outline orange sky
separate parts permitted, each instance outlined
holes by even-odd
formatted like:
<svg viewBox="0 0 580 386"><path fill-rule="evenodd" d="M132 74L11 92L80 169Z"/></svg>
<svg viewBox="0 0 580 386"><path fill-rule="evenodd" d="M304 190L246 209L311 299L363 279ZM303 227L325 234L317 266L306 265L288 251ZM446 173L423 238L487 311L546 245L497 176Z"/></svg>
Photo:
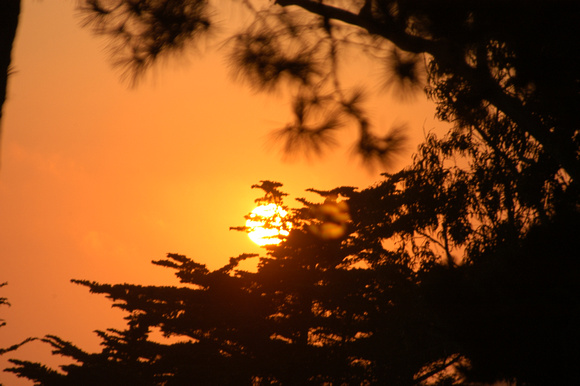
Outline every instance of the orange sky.
<svg viewBox="0 0 580 386"><path fill-rule="evenodd" d="M132 90L120 80L119 73L111 68L103 42L79 27L73 1L25 0L13 56L14 75L9 80L8 100L4 108L0 179L0 282L9 281L9 285L0 290L0 296L8 297L13 307L0 307L0 315L8 324L0 330L0 347L11 345L27 337L54 334L90 350L97 350L99 341L92 330L123 326L122 312L110 309L111 302L69 282L72 278L114 283L178 285L171 271L150 264L151 260L163 258L168 252L185 254L216 268L242 252L261 252L244 234L227 230L231 226L242 225L260 191L250 190L251 185L265 179L280 181L291 196L287 203L295 206L294 197L304 197L306 188L328 189L343 185L366 187L379 179L379 171L368 172L351 153L348 133L344 145L320 159L284 161L276 145L267 140L272 130L283 126L289 119L288 98L254 93L246 86L232 81L222 52L210 49L203 58L176 59L158 68L138 87ZM383 125L407 121L410 125L409 152L401 156L396 169L407 164L419 138L434 125L433 108L423 100L401 105L385 97L375 102L384 107L373 112L372 118ZM37 360L54 365L63 361L51 357L48 345L32 343L4 357ZM10 386L30 384L0 371L0 382ZM5 368L7 358L1 359L0 366ZM371 76L377 75L370 69L365 70Z"/></svg>

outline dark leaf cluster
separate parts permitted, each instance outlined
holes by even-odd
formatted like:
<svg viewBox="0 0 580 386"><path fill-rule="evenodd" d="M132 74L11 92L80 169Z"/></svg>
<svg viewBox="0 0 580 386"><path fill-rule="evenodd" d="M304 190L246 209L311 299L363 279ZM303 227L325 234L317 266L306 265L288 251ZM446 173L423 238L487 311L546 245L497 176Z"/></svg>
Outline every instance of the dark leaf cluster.
<svg viewBox="0 0 580 386"><path fill-rule="evenodd" d="M504 126L515 126L520 135L527 135L539 144L546 157L576 180L580 177L578 118L576 108L580 102L580 78L576 67L580 54L576 38L580 33L576 20L580 7L577 2L537 1L527 4L519 1L497 2L465 1L461 2L410 0L371 0L348 2L329 0L279 0L273 3L241 2L251 16L243 29L227 39L233 73L260 90L271 91L288 84L295 91L294 120L277 134L285 140L285 150L290 152L307 148L319 153L325 146L333 144L336 128L353 126L360 133L356 148L366 161L387 160L401 148L388 141L396 136L398 144L403 137L369 131L372 126L357 91L349 91L343 85L349 76L343 65L351 55L363 55L384 66L384 74L366 86L382 85L404 99L423 89L438 105L438 116L460 127L482 130L488 120L504 120L504 125L493 125L493 131L479 133L491 146L495 137L503 134ZM164 53L178 52L198 42L215 22L217 13L209 12L209 2L202 0L174 1L148 0L82 0L81 12L87 24L98 33L110 36L115 60L137 78ZM314 109L324 114L311 114Z"/></svg>
<svg viewBox="0 0 580 386"><path fill-rule="evenodd" d="M209 6L207 0L83 0L79 8L85 26L89 27L97 34L112 38L110 47L115 65L121 68L125 76L130 76L134 84L152 65L162 57L172 53L182 53L186 48L190 48L209 32L212 25Z"/></svg>

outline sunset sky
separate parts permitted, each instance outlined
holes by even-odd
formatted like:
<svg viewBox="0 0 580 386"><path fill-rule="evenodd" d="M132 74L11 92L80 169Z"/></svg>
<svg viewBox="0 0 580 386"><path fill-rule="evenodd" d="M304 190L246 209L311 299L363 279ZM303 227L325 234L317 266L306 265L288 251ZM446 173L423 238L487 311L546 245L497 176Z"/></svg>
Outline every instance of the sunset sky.
<svg viewBox="0 0 580 386"><path fill-rule="evenodd" d="M122 312L111 309L111 302L69 282L74 278L110 283L179 285L170 270L152 265L150 261L163 258L166 253L181 253L217 269L230 258L245 252L264 252L240 232L229 231L229 227L242 225L260 192L249 187L263 179L283 182L290 206L298 205L292 198L311 197L303 191L308 188L329 189L339 186L357 186L363 188L379 180L381 170L366 170L352 153L353 129L340 137L342 145L321 158L300 156L288 160L280 154L281 144L271 141L271 132L289 122L289 100L283 91L275 95L257 94L246 84L233 81L219 38L196 53L171 60L156 68L137 87L131 88L111 66L104 39L93 37L89 31L80 27L73 0L25 0L23 6L13 57L14 74L9 79L8 100L4 107L0 175L0 282L9 282L0 292L0 297L7 297L13 306L0 308L0 316L8 325L0 329L0 347L5 347L31 336L57 335L90 351L99 349L94 329L123 328ZM425 133L435 125L433 107L423 99L399 104L384 93L371 102L380 107L371 112L374 121L385 126L406 122L409 128L408 151L400 156L390 172L409 164L411 153ZM2 358L0 366L5 369L7 358L38 360L55 366L63 361L51 356L49 346L34 342ZM375 69L354 63L355 73L377 78ZM0 382L9 385L29 384L0 371Z"/></svg>

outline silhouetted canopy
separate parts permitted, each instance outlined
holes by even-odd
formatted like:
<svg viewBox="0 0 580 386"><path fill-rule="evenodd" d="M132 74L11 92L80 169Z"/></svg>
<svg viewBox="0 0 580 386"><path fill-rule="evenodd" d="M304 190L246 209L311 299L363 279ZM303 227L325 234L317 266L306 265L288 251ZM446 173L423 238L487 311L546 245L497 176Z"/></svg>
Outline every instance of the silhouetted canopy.
<svg viewBox="0 0 580 386"><path fill-rule="evenodd" d="M578 2L537 1L457 2L412 0L359 2L280 0L273 3L241 2L253 16L244 30L229 39L233 69L243 80L264 91L289 83L295 92L294 121L280 131L288 150L325 147L338 127L357 127L359 153L368 159L386 159L401 145L402 131L378 132L366 114L364 91L343 89L340 63L353 49L385 64L387 86L400 93L422 88L438 105L438 117L453 124L441 137L429 132L408 167L387 175L369 188L338 187L329 191L309 189L321 196L322 203L301 199L302 208L294 208L290 236L279 245L269 247L254 273L238 269L238 263L257 256L242 254L220 269L211 272L204 264L176 253L153 263L174 270L180 285L164 287L74 281L110 298L127 313L126 329L101 331L102 351L90 354L57 336L45 337L57 354L77 360L57 371L38 363L15 360L12 372L42 384L74 385L109 384L171 385L194 384L328 384L445 385L505 381L528 385L574 385L580 356L579 268L577 236L580 232L578 107L580 95ZM220 5L205 1L85 0L82 7L88 25L111 38L115 60L137 78L160 57L179 52L210 33ZM324 238L311 229L327 220L316 208L339 201L348 211L340 236ZM266 194L257 201L283 203L282 184L264 180L255 186ZM172 341L155 340L152 333L159 330Z"/></svg>
<svg viewBox="0 0 580 386"><path fill-rule="evenodd" d="M321 150L332 144L335 131L341 127L358 127L357 151L366 160L386 160L399 150L404 136L399 128L377 128L365 112L365 88L350 90L343 86L345 59L353 55L365 55L383 66L385 73L373 81L372 87L382 84L404 99L406 94L424 90L438 105L438 116L464 130L474 132L491 147L498 147L497 137L515 137L541 143L542 155L577 179L580 175L577 157L579 119L576 110L580 102L580 81L576 64L580 58L578 14L580 3L568 1L476 1L372 0L344 2L329 0L279 0L274 2L248 1L240 2L250 15L241 32L227 37L233 73L253 87L268 91L287 83L295 90L294 121L278 131L287 151ZM160 58L173 55L182 55L185 50L213 36L223 8L235 6L204 0L83 0L80 7L85 23L97 33L109 37L114 63L135 81Z"/></svg>

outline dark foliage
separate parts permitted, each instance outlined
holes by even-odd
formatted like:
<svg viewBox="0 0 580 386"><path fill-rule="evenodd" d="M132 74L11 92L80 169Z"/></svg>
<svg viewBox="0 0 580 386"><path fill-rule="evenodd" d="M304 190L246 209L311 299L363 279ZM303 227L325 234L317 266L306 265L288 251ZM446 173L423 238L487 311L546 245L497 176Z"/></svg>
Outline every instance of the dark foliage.
<svg viewBox="0 0 580 386"><path fill-rule="evenodd" d="M88 0L80 2L80 10L84 18L84 25L92 28L96 34L114 37L113 43L110 47L116 65L122 69L125 75L130 76L133 81L144 73L155 62L166 55L168 51L182 53L185 48L190 47L210 31L211 24L207 1L191 0L133 0L127 1L105 0Z"/></svg>
<svg viewBox="0 0 580 386"><path fill-rule="evenodd" d="M580 175L577 150L579 145L577 107L580 102L580 78L576 64L580 58L578 15L580 11L580 3L569 1L473 1L369 0L348 2L333 0L279 0L274 2L240 2L252 16L243 30L228 38L233 73L259 90L272 90L283 84L290 84L295 91L294 121L277 133L285 140L284 150L292 152L307 149L320 152L334 143L334 134L339 127L357 127L359 134L357 149L364 159L388 161L400 148L402 136L374 128L365 111L361 90L344 90L343 81L348 74L341 69L349 55L358 54L384 64L384 75L373 81L372 87L382 84L404 98L417 91L425 90L439 106L439 116L466 130L476 132L491 146L514 125L520 136L526 136L541 144L542 154L577 180ZM219 5L203 0L173 1L147 0L82 0L81 10L87 24L96 32L110 37L114 61L137 79L160 57L173 53L182 53L184 48L196 45L219 19ZM502 121L501 125L488 125L489 121Z"/></svg>
<svg viewBox="0 0 580 386"><path fill-rule="evenodd" d="M35 340L35 338L28 338L21 342L16 344L14 344L8 347L0 347L0 356L17 349L21 346L30 341ZM10 304L7 299L8 298L2 297L0 297L0 305L3 305L10 306ZM6 322L2 319L0 319L0 327L6 326ZM0 283L0 288L4 287L8 283Z"/></svg>
<svg viewBox="0 0 580 386"><path fill-rule="evenodd" d="M519 157L512 145L499 161L497 152L478 138L453 131L441 139L429 135L411 166L360 192L348 187L316 192L332 203L342 198L348 207L349 218L345 234L336 238L322 238L310 231L317 205L302 199L305 207L295 210L291 235L259 261L257 273L236 270L238 263L255 255L241 255L219 270L210 271L203 265L176 253L153 263L175 270L181 287L152 287L133 285L110 285L84 281L74 281L114 300L116 306L128 311L126 330L97 332L104 341L101 353L90 354L56 337L46 337L57 353L75 359L78 364L63 366L59 373L33 362L15 361L11 371L44 384L187 384L428 384L454 384L507 380L533 385L573 383L575 363L580 359L578 325L577 243L580 221L574 187L550 173L520 174L505 165ZM267 192L256 202L263 203L267 198L282 205L281 184L264 181L254 186ZM536 195L517 194L530 183L544 187ZM152 330L178 340L164 343L151 338ZM533 142L519 144L531 152L536 146Z"/></svg>
<svg viewBox="0 0 580 386"><path fill-rule="evenodd" d="M580 232L578 116L580 73L577 69L580 2L449 2L412 0L359 2L280 0L259 11L246 2L254 17L249 28L231 39L236 74L260 89L269 90L287 80L297 91L294 106L295 121L279 132L289 150L305 146L319 150L333 143L331 134L342 125L353 123L359 130L358 148L364 157L386 159L401 146L401 131L375 134L365 112L363 92L342 89L338 65L346 47L354 46L384 62L390 71L386 83L394 89L424 88L438 105L438 116L454 125L442 138L429 133L410 166L361 191L346 186L329 191L310 190L325 198L322 204L301 200L305 207L294 209L290 236L260 259L256 273L237 269L239 262L256 256L240 255L216 271L176 253L153 263L174 270L182 286L159 287L74 281L110 298L127 313L127 329L98 332L103 341L102 352L91 354L55 336L45 337L57 353L77 360L57 371L36 363L15 360L11 371L42 384L221 384L469 384L504 380L524 385L572 385L580 357L577 236ZM160 53L168 53L205 31L211 20L206 1L176 2L85 0L87 16L99 22L97 30L119 39L119 20L134 20L140 27L128 37L139 56L117 51L130 64L136 59L147 68ZM267 192L258 202L282 203L281 184L263 180L257 187ZM188 12L194 13L182 36L177 27ZM146 38L149 30L164 37L157 47ZM170 341L153 340L154 331L161 331ZM323 233L326 224L335 231Z"/></svg>

